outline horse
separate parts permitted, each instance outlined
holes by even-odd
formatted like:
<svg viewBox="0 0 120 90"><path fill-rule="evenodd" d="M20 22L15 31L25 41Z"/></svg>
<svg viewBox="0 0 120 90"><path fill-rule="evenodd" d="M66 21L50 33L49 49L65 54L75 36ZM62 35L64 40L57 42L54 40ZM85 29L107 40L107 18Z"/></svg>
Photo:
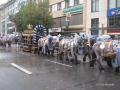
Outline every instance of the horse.
<svg viewBox="0 0 120 90"><path fill-rule="evenodd" d="M7 36L6 42L8 45L8 47L11 47L12 42L12 38L8 37Z"/></svg>
<svg viewBox="0 0 120 90"><path fill-rule="evenodd" d="M52 44L51 44L53 48L51 51L50 49L52 56L55 56L56 52L55 54L55 49L57 52L57 56L59 56L59 42L64 38L60 35L62 34L60 34L56 36L52 36L53 40L52 38Z"/></svg>
<svg viewBox="0 0 120 90"><path fill-rule="evenodd" d="M94 65L94 61L96 60L97 61L99 65L99 69L100 71L105 70L100 61L101 60L103 60L100 58L107 57L108 58L107 61L108 66L111 67L112 66L111 59L111 58L115 56L115 54L114 54L116 46L113 44L113 41L109 35L106 35L102 36L102 41L100 41L96 42L93 46L92 59L92 63L91 61L90 65L93 69ZM111 54L111 56L108 55Z"/></svg>
<svg viewBox="0 0 120 90"><path fill-rule="evenodd" d="M53 56L54 51L54 47L57 37L53 37L50 35L48 35L48 36L40 38L38 41L38 55L39 55L41 50L43 56L44 55L50 55L50 51L51 52L51 56Z"/></svg>
<svg viewBox="0 0 120 90"><path fill-rule="evenodd" d="M63 61L63 58L62 57L64 52L66 57L66 61L70 62L69 61L68 56L69 53L68 52L70 51L72 57L70 61L73 62L73 60L75 64L80 64L80 62L78 62L77 55L78 50L78 46L81 45L82 40L81 42L82 39L81 38L83 37L79 36L75 37L77 36L73 37L75 38L67 37L69 38L64 38L59 42L59 46L60 54L59 59Z"/></svg>
<svg viewBox="0 0 120 90"><path fill-rule="evenodd" d="M84 42L83 43L83 48L84 54L83 59L84 63L86 60L87 55L90 61L91 60L91 56L92 48L94 44L95 42L96 44L96 40L95 37L91 36L91 37L84 39L83 37Z"/></svg>
<svg viewBox="0 0 120 90"><path fill-rule="evenodd" d="M46 36L44 37L40 37L38 40L38 56L40 53L40 51L42 55L46 54L46 51L44 51L43 46L45 48L46 47L45 43L48 37Z"/></svg>

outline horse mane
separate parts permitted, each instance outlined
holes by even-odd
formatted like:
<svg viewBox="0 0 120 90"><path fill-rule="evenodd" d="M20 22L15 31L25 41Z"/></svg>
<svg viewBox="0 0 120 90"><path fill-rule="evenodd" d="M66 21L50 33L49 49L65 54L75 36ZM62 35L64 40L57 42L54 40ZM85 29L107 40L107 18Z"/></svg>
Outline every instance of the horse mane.
<svg viewBox="0 0 120 90"><path fill-rule="evenodd" d="M96 42L95 38L90 38L90 46L93 46Z"/></svg>

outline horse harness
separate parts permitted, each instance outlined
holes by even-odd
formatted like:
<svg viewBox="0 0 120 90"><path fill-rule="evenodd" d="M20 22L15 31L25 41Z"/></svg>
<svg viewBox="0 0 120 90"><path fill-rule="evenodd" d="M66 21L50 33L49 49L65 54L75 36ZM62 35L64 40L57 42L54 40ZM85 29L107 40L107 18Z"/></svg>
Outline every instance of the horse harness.
<svg viewBox="0 0 120 90"><path fill-rule="evenodd" d="M99 47L103 47L99 49L101 49L101 56L105 55L104 54L105 49L104 51L105 47L105 43L106 42L102 41L101 45L104 45ZM109 42L107 49L107 51L110 51L110 46L113 41L113 40Z"/></svg>

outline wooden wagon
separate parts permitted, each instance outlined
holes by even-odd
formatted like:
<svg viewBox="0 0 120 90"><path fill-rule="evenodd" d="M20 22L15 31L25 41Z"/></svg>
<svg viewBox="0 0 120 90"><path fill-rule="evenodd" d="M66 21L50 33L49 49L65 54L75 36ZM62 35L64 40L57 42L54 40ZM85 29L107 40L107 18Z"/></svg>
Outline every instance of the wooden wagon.
<svg viewBox="0 0 120 90"><path fill-rule="evenodd" d="M21 36L20 37L21 42L20 47L21 50L23 51L27 51L32 53L36 52L34 51L37 50L38 46L34 44L33 31L34 30L25 30Z"/></svg>

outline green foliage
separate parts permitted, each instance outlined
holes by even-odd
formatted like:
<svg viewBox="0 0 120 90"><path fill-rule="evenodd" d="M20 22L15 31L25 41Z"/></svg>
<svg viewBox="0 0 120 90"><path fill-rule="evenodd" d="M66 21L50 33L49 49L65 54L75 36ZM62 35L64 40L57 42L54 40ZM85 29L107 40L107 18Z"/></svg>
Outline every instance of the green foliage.
<svg viewBox="0 0 120 90"><path fill-rule="evenodd" d="M29 24L33 25L34 28L37 24L38 25L41 24L45 26L47 30L48 29L51 28L53 24L55 24L54 20L50 11L49 10L49 0L44 0L44 2L41 1L43 0L35 0L38 2L30 1L32 0L27 0L27 1L26 5L22 5L18 13L9 16L11 22L12 21L16 23L17 31L22 31L26 29L27 29L27 25Z"/></svg>

